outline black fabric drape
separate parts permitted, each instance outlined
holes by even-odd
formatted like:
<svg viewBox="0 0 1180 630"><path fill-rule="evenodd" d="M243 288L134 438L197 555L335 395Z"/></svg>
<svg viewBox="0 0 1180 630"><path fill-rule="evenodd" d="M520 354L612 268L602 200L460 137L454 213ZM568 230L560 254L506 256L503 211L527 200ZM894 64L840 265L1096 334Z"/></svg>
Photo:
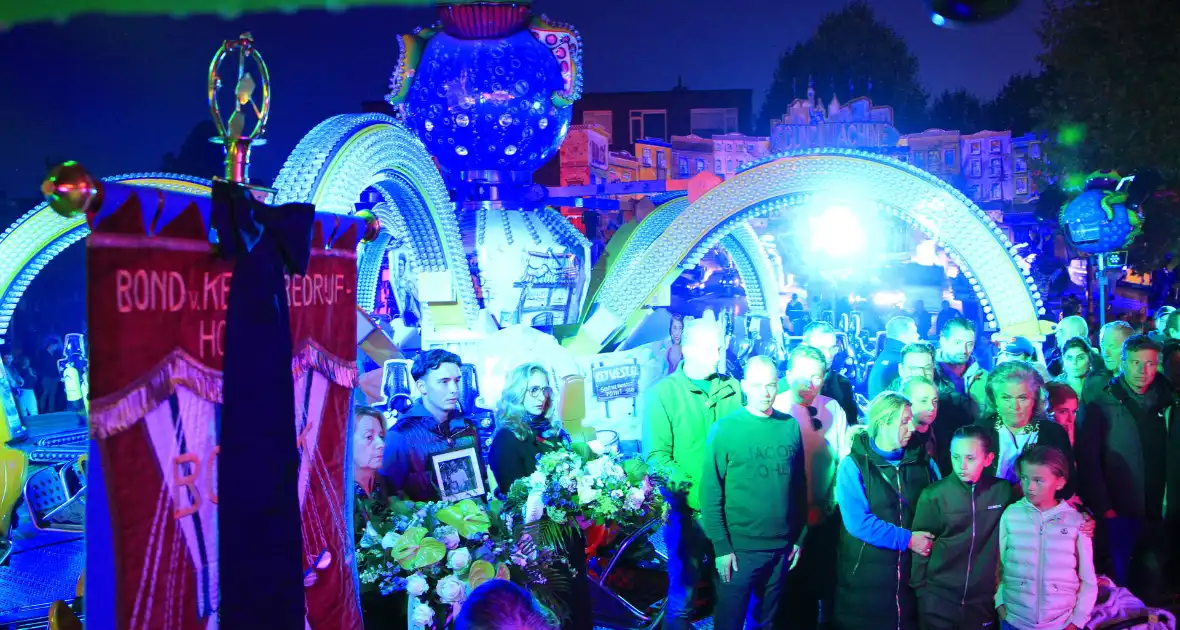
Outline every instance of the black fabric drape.
<svg viewBox="0 0 1180 630"><path fill-rule="evenodd" d="M247 189L218 181L213 188L213 224L218 233L221 255L235 261L226 316L223 404L219 428L219 508L220 626L226 628L272 628L278 630L304 630L303 546L297 482L300 460L296 446L295 415L291 365L292 345L284 273L304 273L309 262L314 206L296 203L272 208L253 199Z"/></svg>

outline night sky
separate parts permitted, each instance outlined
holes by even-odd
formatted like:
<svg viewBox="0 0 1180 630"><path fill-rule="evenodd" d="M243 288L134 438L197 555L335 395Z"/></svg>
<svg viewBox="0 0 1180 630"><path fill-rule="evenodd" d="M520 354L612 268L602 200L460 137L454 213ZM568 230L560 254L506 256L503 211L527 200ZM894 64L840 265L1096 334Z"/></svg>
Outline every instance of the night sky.
<svg viewBox="0 0 1180 630"><path fill-rule="evenodd" d="M331 115L359 110L361 101L381 99L398 55L396 35L435 21L431 10L382 7L337 13L309 12L292 15L259 15L231 21L214 18L81 18L62 25L25 26L0 34L0 143L0 189L12 197L36 197L46 158L79 160L98 176L159 169L163 154L177 150L196 122L208 117L205 90L207 64L222 40L251 30L270 67L274 89L267 145L254 150L254 179L271 181L298 140L317 123ZM579 28L585 42L586 91L665 90L675 85L679 76L692 89L753 88L758 109L782 50L810 36L822 15L842 7L845 0L597 0L536 0L537 10ZM1027 0L1014 14L995 24L957 32L932 26L920 0L869 0L879 16L906 39L920 63L922 81L932 94L961 86L985 98L992 98L1012 73L1036 70L1040 46L1035 34L1043 0Z"/></svg>

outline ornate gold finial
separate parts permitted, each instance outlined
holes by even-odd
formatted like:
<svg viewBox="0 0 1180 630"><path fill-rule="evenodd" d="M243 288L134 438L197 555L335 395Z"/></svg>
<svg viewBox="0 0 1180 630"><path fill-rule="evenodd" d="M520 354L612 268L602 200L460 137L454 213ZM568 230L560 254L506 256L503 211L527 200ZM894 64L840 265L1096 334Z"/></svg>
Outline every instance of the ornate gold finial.
<svg viewBox="0 0 1180 630"><path fill-rule="evenodd" d="M208 96L211 114L220 136L210 139L215 143L224 145L226 149L226 180L238 183L247 183L251 147L265 144L264 136L270 108L270 82L268 69L261 55L255 47L252 35L248 32L242 34L238 39L225 41L214 56L209 68L208 81ZM222 64L228 56L236 52L238 61L236 75L234 109L227 120L223 120L218 97L224 85L220 72ZM247 63L252 59L258 76L257 85L253 74L247 70ZM255 121L251 130L246 134L247 117L251 113ZM261 105L255 99L255 91L261 86Z"/></svg>

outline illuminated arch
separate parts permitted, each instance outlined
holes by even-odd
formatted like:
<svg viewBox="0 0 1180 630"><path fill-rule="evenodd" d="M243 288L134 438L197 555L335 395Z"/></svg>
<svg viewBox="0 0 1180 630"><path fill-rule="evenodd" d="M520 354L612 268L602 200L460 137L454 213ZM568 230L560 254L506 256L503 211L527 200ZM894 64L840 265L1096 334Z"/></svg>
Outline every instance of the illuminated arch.
<svg viewBox="0 0 1180 630"><path fill-rule="evenodd" d="M611 274L598 293L577 345L602 347L625 327L631 316L647 302L663 282L670 282L684 265L689 264L750 219L788 210L792 206L830 198L853 198L876 204L879 209L899 216L932 236L957 262L976 291L990 327L1027 334L1043 311L1040 292L1002 230L981 210L950 185L925 172L891 158L853 150L826 149L773 156L751 165L696 200L687 210L679 213L656 237L629 254L637 257L631 265Z"/></svg>
<svg viewBox="0 0 1180 630"><path fill-rule="evenodd" d="M382 114L346 114L327 119L307 134L289 156L274 185L278 192L276 203L301 202L314 203L318 211L352 215L365 192L379 194L387 208L398 213L405 224L405 234L395 234L393 225L382 225L389 236L382 241L407 236L412 242L415 255L414 267L417 272L449 272L469 327L475 325L479 308L467 266L454 207L433 159L415 135L392 117ZM358 303L371 303L383 248L373 243L361 252L358 277ZM424 304L424 316L429 318L429 307Z"/></svg>
<svg viewBox="0 0 1180 630"><path fill-rule="evenodd" d="M742 280L747 294L747 307L751 314L764 315L769 318L772 331L776 336L782 335L782 322L777 315L781 313L778 294L779 288L769 259L754 230L747 225L743 225L697 251L678 265L676 271L694 268L712 245L719 245L729 253ZM685 193L658 196L652 200L658 204L633 231L618 256L618 261L607 271L610 280L628 275L644 260L643 254L691 205ZM664 279L671 283L677 273L671 278Z"/></svg>
<svg viewBox="0 0 1180 630"><path fill-rule="evenodd" d="M5 335L19 301L35 277L45 265L69 246L88 235L89 231L84 217L66 218L57 214L45 202L38 205L18 219L0 235L0 336ZM162 173L137 173L104 178L104 181L116 182L128 185L156 188L204 196L209 196L211 188L209 180L181 175Z"/></svg>

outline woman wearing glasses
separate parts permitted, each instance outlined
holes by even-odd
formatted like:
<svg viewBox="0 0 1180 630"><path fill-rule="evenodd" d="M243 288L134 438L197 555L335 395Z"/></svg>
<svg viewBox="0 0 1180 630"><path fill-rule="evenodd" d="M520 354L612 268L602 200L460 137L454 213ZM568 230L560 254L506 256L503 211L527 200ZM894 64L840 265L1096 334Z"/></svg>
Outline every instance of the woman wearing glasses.
<svg viewBox="0 0 1180 630"><path fill-rule="evenodd" d="M506 496L514 481L530 475L535 471L538 455L569 443L570 439L554 412L556 400L547 369L539 363L526 363L514 369L509 375L496 410L497 429L490 450L489 463L501 496Z"/></svg>
<svg viewBox="0 0 1180 630"><path fill-rule="evenodd" d="M497 492L501 497L506 496L515 480L527 477L535 471L538 456L568 444L571 438L564 430L554 411L556 404L555 392L550 382L548 370L539 363L526 363L514 369L509 375L496 410L497 429L490 450L490 466L498 487ZM568 586L555 593L566 609L562 630L588 630L592 627L593 613L589 608L590 594L586 574L585 536L579 531L566 537L564 544L564 553L573 571L569 577Z"/></svg>

